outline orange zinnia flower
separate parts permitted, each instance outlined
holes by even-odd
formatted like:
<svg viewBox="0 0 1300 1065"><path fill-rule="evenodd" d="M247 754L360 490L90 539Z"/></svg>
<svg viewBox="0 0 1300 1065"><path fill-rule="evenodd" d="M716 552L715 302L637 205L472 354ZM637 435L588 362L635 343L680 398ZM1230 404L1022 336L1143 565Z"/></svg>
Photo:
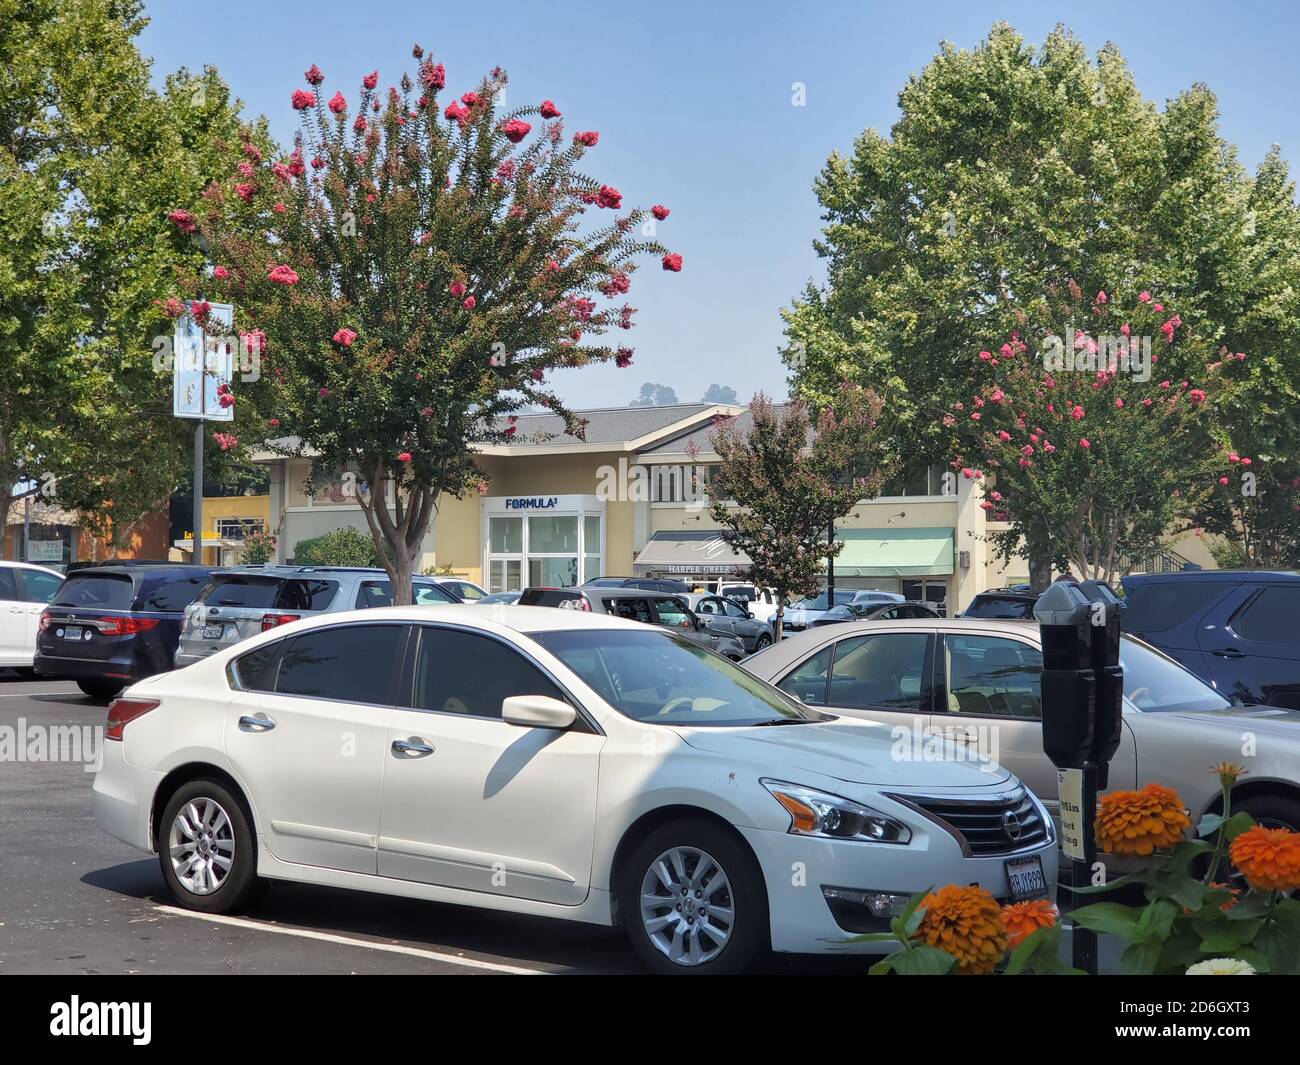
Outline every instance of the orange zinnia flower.
<svg viewBox="0 0 1300 1065"><path fill-rule="evenodd" d="M927 895L922 903L924 912L914 937L950 954L957 960L956 973L964 975L990 973L1007 950L1007 932L1000 907L990 894L982 888L947 885Z"/></svg>
<svg viewBox="0 0 1300 1065"><path fill-rule="evenodd" d="M1045 898L1021 902L1002 906L1001 915L1008 934L1008 949L1013 949L1037 929L1055 925L1057 918L1057 912L1053 903Z"/></svg>
<svg viewBox="0 0 1300 1065"><path fill-rule="evenodd" d="M1260 890L1273 890L1290 891L1300 889L1300 834L1285 828L1270 828L1257 825L1235 837L1230 846L1229 854L1233 863L1242 873L1251 887Z"/></svg>
<svg viewBox="0 0 1300 1065"><path fill-rule="evenodd" d="M1115 791L1099 797L1095 828L1096 842L1102 850L1110 854L1149 856L1156 848L1170 847L1181 841L1191 822L1176 791L1156 783L1150 783L1138 791Z"/></svg>

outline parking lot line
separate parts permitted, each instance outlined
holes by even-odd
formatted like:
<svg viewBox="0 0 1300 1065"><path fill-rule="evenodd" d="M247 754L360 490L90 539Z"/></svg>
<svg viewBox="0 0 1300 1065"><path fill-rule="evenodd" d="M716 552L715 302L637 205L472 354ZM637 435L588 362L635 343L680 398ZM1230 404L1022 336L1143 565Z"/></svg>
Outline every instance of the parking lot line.
<svg viewBox="0 0 1300 1065"><path fill-rule="evenodd" d="M169 915L192 918L215 923L342 945L423 958L436 962L513 975L548 975L542 970L485 961L431 950L392 944L388 944L334 934L268 924L248 919L223 915L207 914L165 905L155 906L156 911Z"/></svg>

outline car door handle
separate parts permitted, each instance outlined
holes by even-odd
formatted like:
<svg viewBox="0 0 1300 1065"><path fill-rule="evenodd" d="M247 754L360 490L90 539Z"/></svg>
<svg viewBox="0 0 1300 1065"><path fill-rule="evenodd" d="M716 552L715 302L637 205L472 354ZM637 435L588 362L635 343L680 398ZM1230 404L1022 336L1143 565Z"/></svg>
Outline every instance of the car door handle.
<svg viewBox="0 0 1300 1065"><path fill-rule="evenodd" d="M432 745L427 744L416 737L412 737L406 740L397 739L392 742L391 749L394 756L405 758L422 758L434 753L435 749Z"/></svg>
<svg viewBox="0 0 1300 1065"><path fill-rule="evenodd" d="M238 724L241 731L256 733L261 733L269 731L275 728L276 722L266 714L260 713L256 715L244 715L239 718Z"/></svg>
<svg viewBox="0 0 1300 1065"><path fill-rule="evenodd" d="M1234 659L1246 657L1245 653L1239 650L1232 648L1223 648L1210 651L1212 654L1219 657Z"/></svg>

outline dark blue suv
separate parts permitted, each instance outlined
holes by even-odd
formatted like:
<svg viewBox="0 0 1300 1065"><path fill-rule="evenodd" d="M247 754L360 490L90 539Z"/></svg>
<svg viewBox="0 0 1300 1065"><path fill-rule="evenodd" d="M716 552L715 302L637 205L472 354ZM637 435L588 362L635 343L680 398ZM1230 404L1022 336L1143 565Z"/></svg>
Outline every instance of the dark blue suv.
<svg viewBox="0 0 1300 1065"><path fill-rule="evenodd" d="M1123 629L1165 651L1233 701L1300 710L1300 573L1224 570L1135 575L1122 578L1127 608L1121 616Z"/></svg>
<svg viewBox="0 0 1300 1065"><path fill-rule="evenodd" d="M88 696L110 699L132 682L172 669L185 609L203 589L215 567L163 563L138 565L106 565L75 570L69 574L41 616L38 629L34 667L40 675L73 679Z"/></svg>

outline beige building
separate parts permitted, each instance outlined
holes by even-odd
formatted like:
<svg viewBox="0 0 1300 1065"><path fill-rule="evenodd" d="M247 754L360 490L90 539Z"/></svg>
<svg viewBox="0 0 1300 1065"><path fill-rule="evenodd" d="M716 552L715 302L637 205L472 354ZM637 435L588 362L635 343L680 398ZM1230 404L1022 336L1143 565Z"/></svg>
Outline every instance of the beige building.
<svg viewBox="0 0 1300 1065"><path fill-rule="evenodd" d="M750 417L744 407L698 403L667 406L606 408L578 412L588 421L585 441L564 434L562 421L552 414L520 415L512 443L479 448L478 462L489 481L486 495L442 499L416 565L419 569L443 566L496 592L534 585L573 585L600 575L672 576L691 582L742 574L749 561L726 547L709 515L707 485L710 467L719 461L709 441L717 416ZM977 592L1028 579L1027 563L1014 559L1006 566L996 559L985 536L991 529L977 485L938 466L898 469L885 496L859 502L835 529L845 546L835 564L836 587L877 588L945 605L950 614L963 608ZM355 495L366 488L348 471L312 471L312 460L263 453L255 457L270 468L269 520L279 539L280 561L291 561L296 543L348 525L370 535Z"/></svg>

